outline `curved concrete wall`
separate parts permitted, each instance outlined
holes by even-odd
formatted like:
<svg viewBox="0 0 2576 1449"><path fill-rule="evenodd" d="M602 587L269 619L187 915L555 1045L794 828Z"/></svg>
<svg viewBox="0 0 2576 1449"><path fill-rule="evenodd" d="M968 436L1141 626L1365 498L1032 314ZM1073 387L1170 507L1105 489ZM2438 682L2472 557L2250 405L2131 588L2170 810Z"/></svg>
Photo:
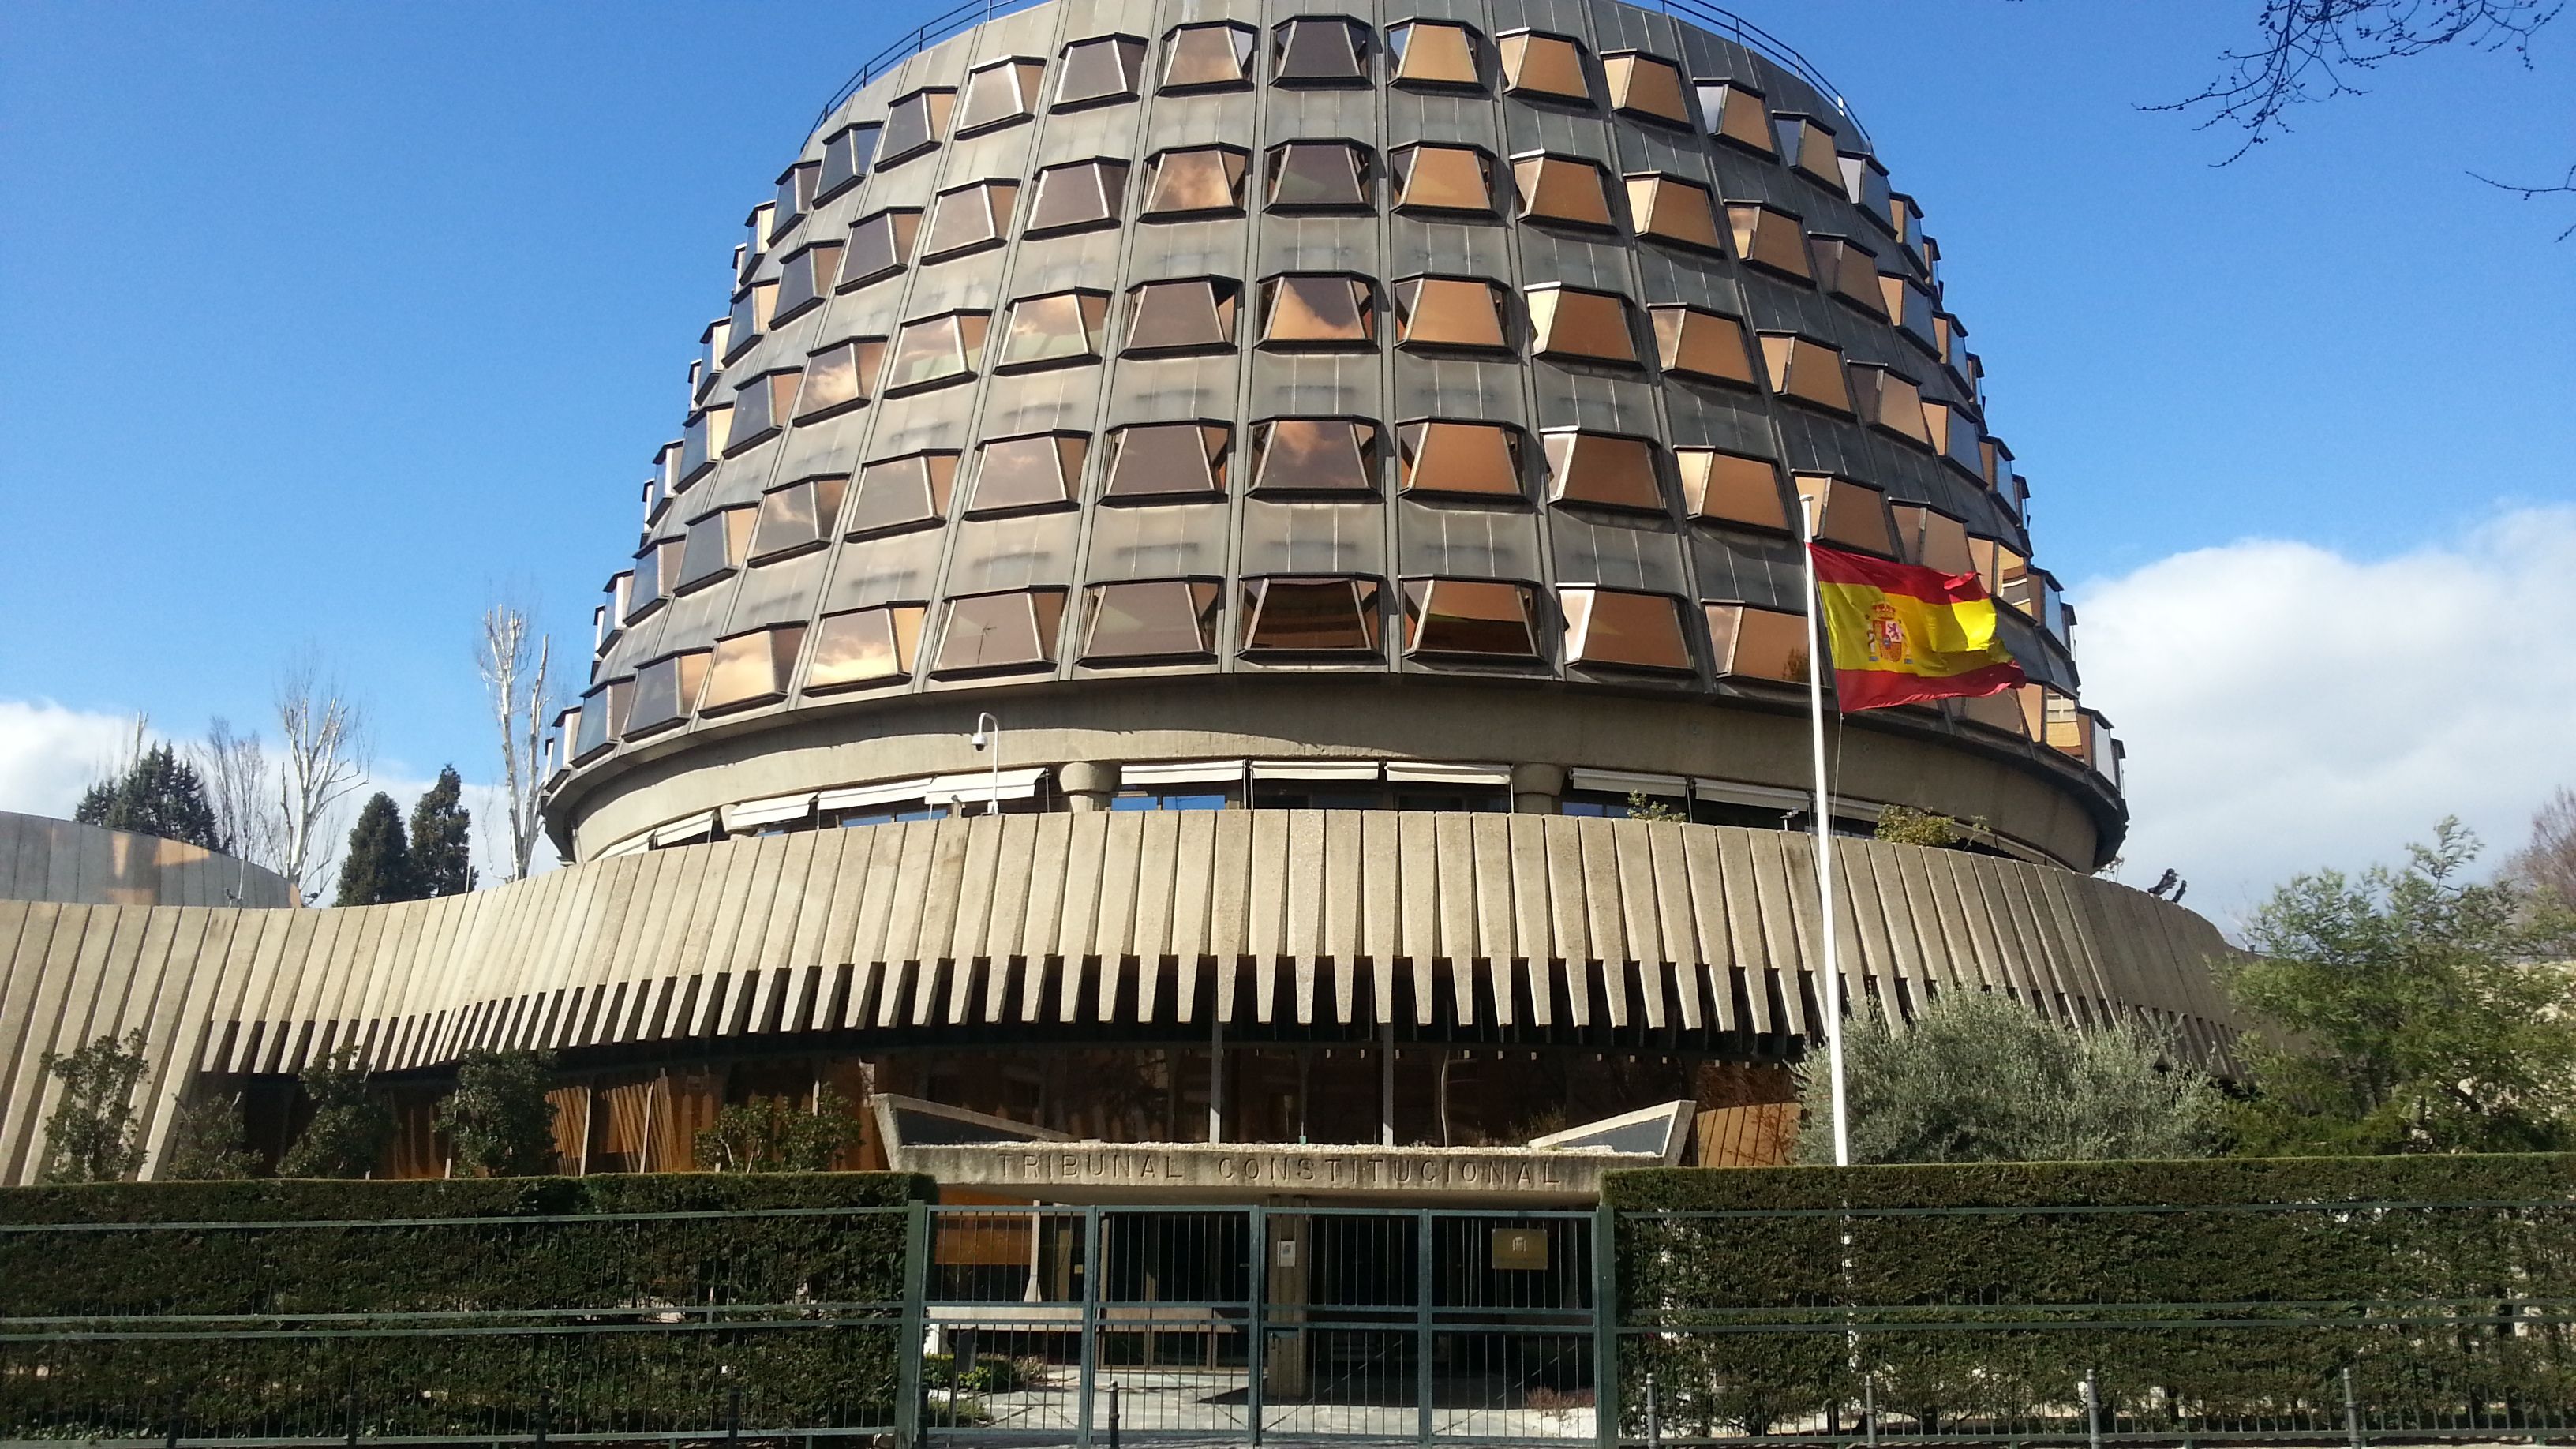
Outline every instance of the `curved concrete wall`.
<svg viewBox="0 0 2576 1449"><path fill-rule="evenodd" d="M120 905L288 907L298 903L292 884L273 872L198 846L163 838L46 817L0 812L0 900Z"/></svg>
<svg viewBox="0 0 2576 1449"><path fill-rule="evenodd" d="M467 896L376 907L298 911L4 903L0 920L0 1182L31 1177L52 1098L38 1056L137 1025L151 1040L150 1131L156 1148L193 1073L288 1072L347 1044L378 1069L432 1068L477 1045L669 1054L776 1042L1205 1041L1214 1023L1254 1036L1271 1024L1415 1041L1541 1041L1779 1056L1799 1051L1817 1007L1811 841L1777 832L1611 819L1392 812L1228 811L986 817L806 833L613 857ZM1847 839L1838 842L1838 924L1850 990L1913 1003L1947 989L2010 991L2047 1015L2082 1022L2129 1014L2171 1024L2212 1062L2228 1067L2229 1019L2204 964L2227 946L2193 913L2096 878L1984 856Z"/></svg>

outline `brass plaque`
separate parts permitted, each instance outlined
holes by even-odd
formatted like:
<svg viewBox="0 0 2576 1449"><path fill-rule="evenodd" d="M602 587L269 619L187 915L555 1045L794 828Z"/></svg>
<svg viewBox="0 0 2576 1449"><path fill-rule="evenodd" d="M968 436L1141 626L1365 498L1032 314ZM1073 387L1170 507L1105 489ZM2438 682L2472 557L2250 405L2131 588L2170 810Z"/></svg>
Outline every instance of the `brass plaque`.
<svg viewBox="0 0 2576 1449"><path fill-rule="evenodd" d="M1541 1228L1495 1228L1491 1236L1491 1263L1495 1270L1546 1270L1549 1265L1548 1233Z"/></svg>

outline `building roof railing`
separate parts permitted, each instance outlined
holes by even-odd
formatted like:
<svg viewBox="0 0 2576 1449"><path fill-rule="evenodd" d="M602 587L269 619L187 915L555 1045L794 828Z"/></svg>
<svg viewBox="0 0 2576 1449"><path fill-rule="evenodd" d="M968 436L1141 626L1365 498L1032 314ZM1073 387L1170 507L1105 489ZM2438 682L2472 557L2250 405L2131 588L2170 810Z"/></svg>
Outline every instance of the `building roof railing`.
<svg viewBox="0 0 2576 1449"><path fill-rule="evenodd" d="M1733 11L1698 0L1626 0L1640 8L1657 10L1703 28L1782 66L1830 101L1865 143L1869 136L1838 90L1804 54ZM821 109L808 133L819 129L861 89L895 70L904 61L935 44L974 27L1044 1L1040 0L965 0L914 28L862 64Z"/></svg>

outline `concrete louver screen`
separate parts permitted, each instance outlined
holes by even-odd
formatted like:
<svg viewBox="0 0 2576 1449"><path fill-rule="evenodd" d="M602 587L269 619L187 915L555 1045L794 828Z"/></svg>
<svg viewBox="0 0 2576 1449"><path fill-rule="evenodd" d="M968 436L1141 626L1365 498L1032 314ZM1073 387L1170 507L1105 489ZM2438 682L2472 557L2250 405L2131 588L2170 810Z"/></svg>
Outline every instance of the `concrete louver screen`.
<svg viewBox="0 0 2576 1449"><path fill-rule="evenodd" d="M50 1102L38 1054L139 1025L152 1041L156 1138L189 1072L288 1072L352 1042L376 1069L430 1068L476 1046L585 1047L836 1032L858 1041L962 1039L1005 1025L1015 1039L1181 1036L1185 1025L1413 1023L1431 1039L1693 1046L1726 1034L1788 1050L1815 1025L1812 841L1782 832L1589 818L1395 812L1237 811L983 817L814 832L620 856L467 896L378 907L291 911L0 903L0 1148L9 1181L29 1176ZM2083 1023L2128 1014L2171 1025L2196 1052L2229 1067L2227 1015L2204 964L2229 948L2199 916L2103 880L1966 852L1838 841L1839 926L1850 993L1912 1002L1955 989L2010 992L2049 1016Z"/></svg>

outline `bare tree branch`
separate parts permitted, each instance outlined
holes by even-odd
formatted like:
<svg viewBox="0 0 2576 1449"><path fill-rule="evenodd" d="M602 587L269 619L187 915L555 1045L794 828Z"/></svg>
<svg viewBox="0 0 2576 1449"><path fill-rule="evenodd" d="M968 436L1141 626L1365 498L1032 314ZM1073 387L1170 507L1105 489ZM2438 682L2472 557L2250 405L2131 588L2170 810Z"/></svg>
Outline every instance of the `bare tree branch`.
<svg viewBox="0 0 2576 1449"><path fill-rule="evenodd" d="M226 854L272 871L279 867L282 836L280 815L270 807L270 767L258 732L235 736L226 718L215 717L203 739L188 748L204 784Z"/></svg>
<svg viewBox="0 0 2576 1449"><path fill-rule="evenodd" d="M533 633L526 612L512 603L497 603L485 612L475 658L499 734L502 766L502 811L506 820L510 855L503 873L505 882L526 878L541 830L539 807L543 782L544 739L550 704L550 636Z"/></svg>
<svg viewBox="0 0 2576 1449"><path fill-rule="evenodd" d="M2217 165L2228 165L2287 130L2289 108L2365 92L2357 78L2383 65L2455 44L2486 52L2509 51L2528 67L2531 38L2560 14L2566 0L2264 0L2258 21L2263 40L2249 49L2223 52L2224 73L2199 93L2173 102L2141 107L2152 112L2207 112L2200 129L2235 126L2245 133L2241 145Z"/></svg>
<svg viewBox="0 0 2576 1449"><path fill-rule="evenodd" d="M276 707L282 750L278 780L279 869L308 901L321 890L336 852L327 824L331 806L363 785L369 771L369 753L361 712L339 692L336 682L322 679L317 662L307 654L289 666L276 691Z"/></svg>
<svg viewBox="0 0 2576 1449"><path fill-rule="evenodd" d="M2563 180L2555 185L2527 186L2498 180L2472 170L2470 174L2483 183L2515 195L2527 202L2546 196L2576 196L2576 164L2571 164ZM2576 223L2572 223L2557 235L2555 240L2562 242L2576 236Z"/></svg>

